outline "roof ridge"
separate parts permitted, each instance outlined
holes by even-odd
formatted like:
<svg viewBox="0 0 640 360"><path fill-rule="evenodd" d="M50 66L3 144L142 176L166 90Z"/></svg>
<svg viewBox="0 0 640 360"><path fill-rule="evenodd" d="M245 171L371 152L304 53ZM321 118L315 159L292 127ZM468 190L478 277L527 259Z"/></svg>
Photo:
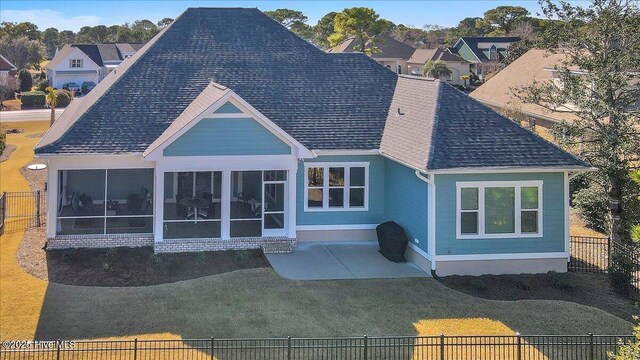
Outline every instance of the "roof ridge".
<svg viewBox="0 0 640 360"><path fill-rule="evenodd" d="M402 74L397 75L400 77L409 79L414 80L418 80L425 81L434 82L441 81L438 79L427 77L416 75Z"/></svg>

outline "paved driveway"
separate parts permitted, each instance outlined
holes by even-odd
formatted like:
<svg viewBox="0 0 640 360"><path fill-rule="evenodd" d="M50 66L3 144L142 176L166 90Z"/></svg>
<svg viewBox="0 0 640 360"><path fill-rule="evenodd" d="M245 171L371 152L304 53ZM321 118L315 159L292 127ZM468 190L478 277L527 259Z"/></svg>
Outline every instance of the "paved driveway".
<svg viewBox="0 0 640 360"><path fill-rule="evenodd" d="M282 277L295 280L359 279L374 278L392 278L429 277L429 275L411 263L396 263L389 261L378 252L378 243L371 241L364 242L301 242L292 254L266 254L267 258L276 272Z"/></svg>

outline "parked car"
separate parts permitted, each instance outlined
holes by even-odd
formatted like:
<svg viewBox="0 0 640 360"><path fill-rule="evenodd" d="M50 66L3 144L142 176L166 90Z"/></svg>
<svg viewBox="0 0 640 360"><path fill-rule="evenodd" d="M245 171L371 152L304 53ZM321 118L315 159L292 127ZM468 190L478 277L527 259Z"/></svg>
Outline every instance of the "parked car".
<svg viewBox="0 0 640 360"><path fill-rule="evenodd" d="M64 90L73 91L77 93L78 93L83 89L77 83L73 82L68 82L70 83L64 83L62 87Z"/></svg>
<svg viewBox="0 0 640 360"><path fill-rule="evenodd" d="M93 81L87 81L82 83L82 92L86 94L87 93L94 89L96 85Z"/></svg>

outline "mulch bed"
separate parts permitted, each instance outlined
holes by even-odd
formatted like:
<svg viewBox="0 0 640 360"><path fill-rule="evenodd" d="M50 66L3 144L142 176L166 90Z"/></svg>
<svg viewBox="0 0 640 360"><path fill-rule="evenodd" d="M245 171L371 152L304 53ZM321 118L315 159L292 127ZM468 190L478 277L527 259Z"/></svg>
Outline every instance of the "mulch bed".
<svg viewBox="0 0 640 360"><path fill-rule="evenodd" d="M1 154L0 155L0 162L4 162L4 161L8 160L12 152L15 151L16 147L15 145L10 144L6 144L6 145Z"/></svg>
<svg viewBox="0 0 640 360"><path fill-rule="evenodd" d="M154 254L151 247L135 248L88 249L43 250L46 236L43 228L27 230L18 250L18 261L25 271L38 278L52 282L71 285L120 287L153 285L173 282L244 269L270 267L261 250L160 254Z"/></svg>
<svg viewBox="0 0 640 360"><path fill-rule="evenodd" d="M168 283L210 275L245 269L269 267L269 265L261 250L162 254L155 254L150 246L141 248L81 249L53 250L47 251L46 260L48 271L48 280L53 282L73 285L96 286L142 286Z"/></svg>
<svg viewBox="0 0 640 360"><path fill-rule="evenodd" d="M30 186L33 191L40 190L45 190L45 184L47 180L48 172L48 168L40 170L31 170L26 167L29 165L38 163L42 163L42 160L37 159L32 161L28 164L21 168L20 171L23 177L29 182Z"/></svg>
<svg viewBox="0 0 640 360"><path fill-rule="evenodd" d="M506 275L462 276L453 276L443 277L439 279L444 285L467 294L482 298L494 300L559 300L573 302L597 308L629 321L633 321L633 316L640 314L640 309L634 299L626 298L615 293L610 285L609 277L604 274L570 272L565 273L531 274Z"/></svg>

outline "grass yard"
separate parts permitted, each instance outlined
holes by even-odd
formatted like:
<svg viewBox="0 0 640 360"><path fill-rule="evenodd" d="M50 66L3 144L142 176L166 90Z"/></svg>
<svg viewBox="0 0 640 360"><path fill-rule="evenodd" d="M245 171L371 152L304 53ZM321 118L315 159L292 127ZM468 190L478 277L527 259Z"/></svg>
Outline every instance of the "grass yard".
<svg viewBox="0 0 640 360"><path fill-rule="evenodd" d="M39 279L26 272L18 263L17 256L24 233L4 234L0 241L0 339L67 339L144 338L245 337L298 336L405 335L470 334L558 334L563 333L576 334L595 333L630 334L633 325L624 319L596 308L565 301L547 300L504 301L479 298L452 289L432 279L417 279L353 280L302 282L282 279L270 268L246 269L167 284L135 287L104 287L65 285ZM28 182L20 175L20 168L32 160L32 149L38 139L32 135L46 131L47 122L8 124L26 130L19 134L9 134L8 143L18 146L8 160L0 164L0 191L29 190Z"/></svg>

